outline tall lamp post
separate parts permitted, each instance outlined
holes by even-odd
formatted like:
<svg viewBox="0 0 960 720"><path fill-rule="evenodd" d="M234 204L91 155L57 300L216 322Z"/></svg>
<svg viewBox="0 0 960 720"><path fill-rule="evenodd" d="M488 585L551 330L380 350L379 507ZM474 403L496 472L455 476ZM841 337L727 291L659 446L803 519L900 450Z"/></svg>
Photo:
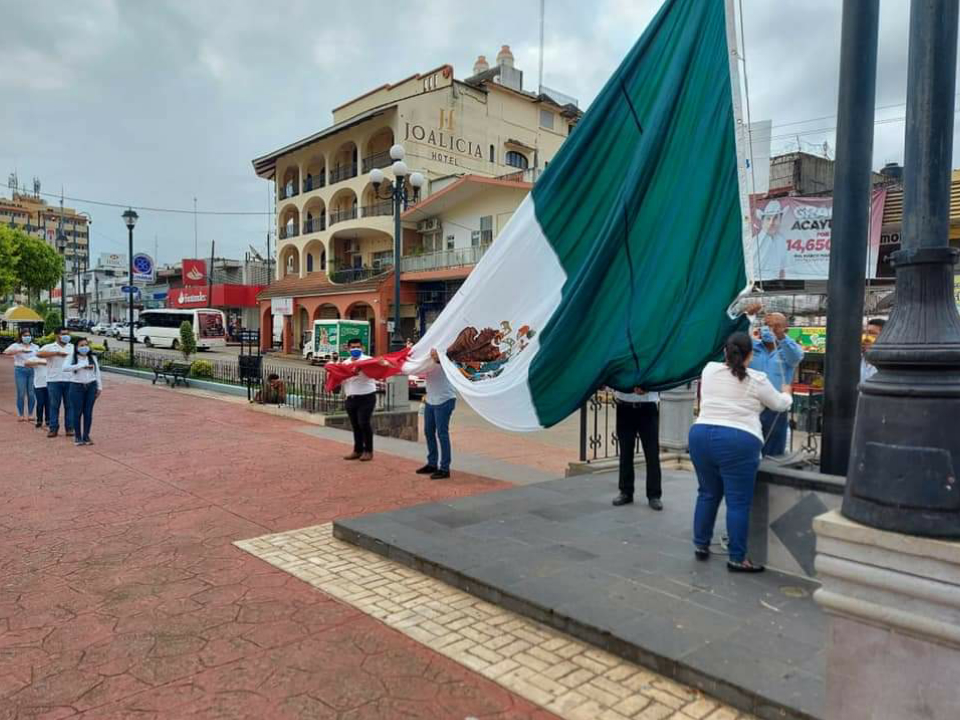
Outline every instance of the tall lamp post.
<svg viewBox="0 0 960 720"><path fill-rule="evenodd" d="M960 434L956 430L960 412L960 320L953 294L953 275L959 252L948 244L958 27L960 0L912 0L910 17L904 179L902 248L892 256L896 272L896 302L889 320L866 359L879 369L872 378L861 384L842 514L866 526L912 535L960 539Z"/></svg>
<svg viewBox="0 0 960 720"><path fill-rule="evenodd" d="M129 356L130 366L133 367L134 363L134 315L133 292L134 287L133 272L133 231L139 216L133 209L129 209L122 214L122 216L128 229L128 236L129 240L128 245L128 297L129 319Z"/></svg>
<svg viewBox="0 0 960 720"><path fill-rule="evenodd" d="M394 161L391 168L395 179L387 195L381 198L380 189L385 180L385 174L377 167L369 174L377 197L385 200L392 199L394 216L394 298L393 329L390 340L390 351L396 351L402 349L405 343L400 330L401 315L400 310L401 245L402 239L401 212L406 209L410 197L405 180L409 175L409 182L413 192L414 202L425 181L424 176L418 172L411 173L403 160L406 152L401 144L395 144L390 149L390 156Z"/></svg>

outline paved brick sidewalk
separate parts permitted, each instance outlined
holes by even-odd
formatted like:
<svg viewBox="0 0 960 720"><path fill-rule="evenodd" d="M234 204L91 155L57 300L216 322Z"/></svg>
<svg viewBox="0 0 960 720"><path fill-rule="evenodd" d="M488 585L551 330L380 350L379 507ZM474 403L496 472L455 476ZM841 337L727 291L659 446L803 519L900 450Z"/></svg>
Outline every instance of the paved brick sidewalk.
<svg viewBox="0 0 960 720"><path fill-rule="evenodd" d="M305 438L290 421L110 375L97 409L93 447L77 448L64 438L50 439L13 417L12 366L0 362L0 438L4 469L0 483L0 720L31 718L350 718L488 718L545 720L553 716L433 651L232 546L232 541L326 522L335 518L498 489L499 483L461 475L448 482L432 482L413 475L414 461L383 457L367 465L342 463L343 445Z"/></svg>

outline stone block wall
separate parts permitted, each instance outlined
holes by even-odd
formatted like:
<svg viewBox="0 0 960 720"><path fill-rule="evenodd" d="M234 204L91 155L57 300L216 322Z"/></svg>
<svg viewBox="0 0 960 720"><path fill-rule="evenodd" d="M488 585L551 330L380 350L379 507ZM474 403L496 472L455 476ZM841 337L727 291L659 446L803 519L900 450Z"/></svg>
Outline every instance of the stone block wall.
<svg viewBox="0 0 960 720"><path fill-rule="evenodd" d="M398 410L392 411L375 412L372 419L372 423L375 435L418 442L418 413L414 410ZM325 416L324 426L351 431L351 426L347 414L338 414Z"/></svg>

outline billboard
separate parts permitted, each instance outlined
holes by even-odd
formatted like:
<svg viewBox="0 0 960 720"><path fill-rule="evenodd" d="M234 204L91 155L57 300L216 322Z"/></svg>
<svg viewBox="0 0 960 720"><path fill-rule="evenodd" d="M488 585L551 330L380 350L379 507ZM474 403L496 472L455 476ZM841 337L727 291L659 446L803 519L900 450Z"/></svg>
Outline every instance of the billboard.
<svg viewBox="0 0 960 720"><path fill-rule="evenodd" d="M104 269L121 270L125 270L128 268L127 257L125 254L110 253L100 253L98 261L98 268Z"/></svg>
<svg viewBox="0 0 960 720"><path fill-rule="evenodd" d="M182 266L183 284L187 286L206 285L208 281L207 272L206 261L202 259L185 259L182 260Z"/></svg>
<svg viewBox="0 0 960 720"><path fill-rule="evenodd" d="M833 197L789 197L754 199L750 202L754 248L757 258L756 272L758 281L789 280L825 280L828 276L832 225ZM877 278L885 189L874 192L871 204L867 259L867 278Z"/></svg>

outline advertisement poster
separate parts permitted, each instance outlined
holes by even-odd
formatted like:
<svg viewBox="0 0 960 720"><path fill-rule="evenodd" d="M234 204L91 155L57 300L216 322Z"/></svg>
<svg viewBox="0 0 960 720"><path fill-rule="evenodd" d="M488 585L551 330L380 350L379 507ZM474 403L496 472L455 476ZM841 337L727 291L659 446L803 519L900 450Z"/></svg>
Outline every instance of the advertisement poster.
<svg viewBox="0 0 960 720"><path fill-rule="evenodd" d="M826 327L818 326L820 327L792 327L787 329L787 334L802 347L805 353L824 353L826 348Z"/></svg>
<svg viewBox="0 0 960 720"><path fill-rule="evenodd" d="M185 259L182 259L182 265L183 285L190 286L203 285L207 284L207 278L206 261L201 259Z"/></svg>
<svg viewBox="0 0 960 720"><path fill-rule="evenodd" d="M219 311L198 311L199 336L202 338L218 338L226 336L223 321L223 314Z"/></svg>
<svg viewBox="0 0 960 720"><path fill-rule="evenodd" d="M315 342L315 354L319 356L338 354L338 326L334 324L329 325L321 325L316 329L317 335Z"/></svg>
<svg viewBox="0 0 960 720"><path fill-rule="evenodd" d="M751 204L751 216L755 246L758 260L757 277L758 281L789 280L825 280L828 275L832 225L833 197L783 197L782 198L753 200ZM874 191L871 204L869 238L867 257L867 277L876 278L879 259L881 229L886 190Z"/></svg>

